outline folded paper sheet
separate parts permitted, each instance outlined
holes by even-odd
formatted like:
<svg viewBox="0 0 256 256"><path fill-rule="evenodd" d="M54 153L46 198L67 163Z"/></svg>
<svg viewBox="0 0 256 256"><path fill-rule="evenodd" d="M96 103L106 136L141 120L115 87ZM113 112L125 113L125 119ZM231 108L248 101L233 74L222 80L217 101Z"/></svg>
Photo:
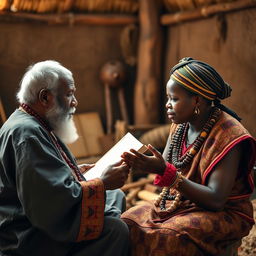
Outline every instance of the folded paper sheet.
<svg viewBox="0 0 256 256"><path fill-rule="evenodd" d="M134 149L142 153L144 153L147 149L148 148L144 145L130 133L129 132L120 140L107 152L97 161L95 166L89 170L84 174L84 177L88 180L95 178L100 177L102 173L108 165L113 164L121 160L121 156L123 152L128 151L131 149Z"/></svg>

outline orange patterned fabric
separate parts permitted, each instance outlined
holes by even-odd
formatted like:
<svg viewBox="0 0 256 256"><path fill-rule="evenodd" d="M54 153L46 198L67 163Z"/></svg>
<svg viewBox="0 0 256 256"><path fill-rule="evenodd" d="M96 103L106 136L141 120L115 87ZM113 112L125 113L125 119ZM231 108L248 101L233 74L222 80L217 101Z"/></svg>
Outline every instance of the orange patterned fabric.
<svg viewBox="0 0 256 256"><path fill-rule="evenodd" d="M105 192L104 185L101 179L95 179L87 181L83 181L80 183L82 187L83 192L82 205L82 211L81 215L80 228L78 236L77 241L88 240L96 239L101 233L103 228L104 218L105 196Z"/></svg>
<svg viewBox="0 0 256 256"><path fill-rule="evenodd" d="M162 212L150 202L143 205L136 206L123 213L122 218L129 225L132 243L132 256L147 256L176 255L183 256L218 255L224 251L227 246L239 240L248 234L254 222L252 205L249 199L253 186L251 178L251 174L254 160L256 144L254 140L239 122L237 122L234 118L223 112L189 168L182 173L185 177L200 184L207 184L207 180L214 167L225 155L228 151L238 143L242 143L246 150L246 154L242 157L237 178L228 201L222 211L216 212L209 211L199 207L195 204L188 200L183 199L181 205L173 213ZM177 125L171 125L171 135L175 130ZM171 202L167 200L166 207L167 209Z"/></svg>

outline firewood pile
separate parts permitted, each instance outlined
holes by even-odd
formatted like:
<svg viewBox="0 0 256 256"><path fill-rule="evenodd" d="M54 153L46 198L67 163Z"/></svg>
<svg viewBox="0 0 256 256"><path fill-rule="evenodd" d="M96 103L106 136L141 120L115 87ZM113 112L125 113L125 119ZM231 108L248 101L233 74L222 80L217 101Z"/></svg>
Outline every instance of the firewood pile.
<svg viewBox="0 0 256 256"><path fill-rule="evenodd" d="M127 209L128 209L145 201L149 201L154 200L157 198L158 194L158 187L152 184L155 177L155 175L150 173L147 177L143 177L134 182L130 182L126 184L121 188L122 190L126 195Z"/></svg>

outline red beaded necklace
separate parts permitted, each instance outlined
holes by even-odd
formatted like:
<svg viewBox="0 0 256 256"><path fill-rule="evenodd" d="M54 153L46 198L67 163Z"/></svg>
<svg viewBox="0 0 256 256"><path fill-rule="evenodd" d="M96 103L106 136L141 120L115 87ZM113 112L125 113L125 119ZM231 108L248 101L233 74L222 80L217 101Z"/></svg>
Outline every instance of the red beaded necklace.
<svg viewBox="0 0 256 256"><path fill-rule="evenodd" d="M23 103L20 106L20 108L28 114L36 118L42 126L46 129L50 136L54 145L56 146L59 151L61 155L73 172L78 180L79 181L83 181L85 180L78 167L71 162L71 161L62 148L52 130L40 116L30 107L27 104Z"/></svg>

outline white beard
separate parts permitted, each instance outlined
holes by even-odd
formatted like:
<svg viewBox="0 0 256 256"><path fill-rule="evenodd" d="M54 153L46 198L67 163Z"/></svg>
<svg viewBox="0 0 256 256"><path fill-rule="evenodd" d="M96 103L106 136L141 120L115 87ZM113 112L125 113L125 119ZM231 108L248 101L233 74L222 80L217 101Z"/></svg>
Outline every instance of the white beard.
<svg viewBox="0 0 256 256"><path fill-rule="evenodd" d="M54 134L61 139L64 143L69 144L73 143L74 142L78 139L78 135L73 118L72 114L74 113L76 109L74 108L69 109L69 111L67 111L62 108L56 102L56 105L52 107L53 108L49 110L46 115L48 121L53 130Z"/></svg>

